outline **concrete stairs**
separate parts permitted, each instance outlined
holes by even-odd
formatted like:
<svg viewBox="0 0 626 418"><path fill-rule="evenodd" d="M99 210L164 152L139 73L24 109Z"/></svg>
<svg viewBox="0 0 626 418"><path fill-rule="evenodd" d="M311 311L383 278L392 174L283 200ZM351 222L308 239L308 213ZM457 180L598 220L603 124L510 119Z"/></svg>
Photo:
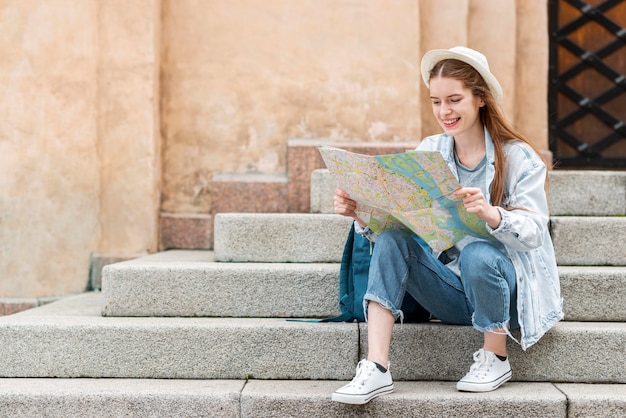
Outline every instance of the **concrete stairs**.
<svg viewBox="0 0 626 418"><path fill-rule="evenodd" d="M214 251L167 251L104 267L102 292L91 292L0 319L0 416L91 416L217 417L360 416L479 417L495 416L546 417L626 417L626 172L551 172L551 228L558 259L566 318L526 352L509 343L514 380L491 394L456 393L454 384L471 365L471 353L481 345L481 335L470 327L450 326L438 323L405 324L394 329L391 359L396 392L360 407L331 403L329 394L352 376L356 362L367 352L366 323L324 323L288 320L337 315L338 263L350 221L331 213L333 183L326 170L316 170L311 177L311 213L218 213L214 220Z"/></svg>

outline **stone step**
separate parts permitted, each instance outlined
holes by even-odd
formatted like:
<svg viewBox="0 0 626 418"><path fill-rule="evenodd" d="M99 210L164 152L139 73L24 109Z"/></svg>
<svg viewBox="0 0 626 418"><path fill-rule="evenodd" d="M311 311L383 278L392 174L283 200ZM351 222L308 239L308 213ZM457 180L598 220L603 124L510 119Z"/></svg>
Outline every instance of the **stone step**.
<svg viewBox="0 0 626 418"><path fill-rule="evenodd" d="M352 220L349 218L334 214L232 213L220 213L215 216L215 239L214 244L215 260L222 262L242 262L323 263L340 261L343 248Z"/></svg>
<svg viewBox="0 0 626 418"><path fill-rule="evenodd" d="M288 179L286 175L252 173L254 174L214 174L211 185L212 196L216 196L212 200L212 214L224 212L250 212L261 213L266 212L279 213L288 211L287 198Z"/></svg>
<svg viewBox="0 0 626 418"><path fill-rule="evenodd" d="M225 213L215 215L215 256L217 261L228 262L340 262L346 237L352 220L336 214L267 214L245 213ZM622 216L604 217L593 217L553 216L551 220L551 229L558 265L607 265L626 266L626 218Z"/></svg>
<svg viewBox="0 0 626 418"><path fill-rule="evenodd" d="M284 319L216 318L115 318L101 317L102 296L99 292L91 292L9 316L0 317L0 377L49 377L227 379L261 378L268 379L347 379L357 359L358 344L358 327L353 324L326 324L288 321Z"/></svg>
<svg viewBox="0 0 626 418"><path fill-rule="evenodd" d="M561 170L552 170L549 174L550 178L549 185L549 203L552 215L567 216L626 216L626 171Z"/></svg>
<svg viewBox="0 0 626 418"><path fill-rule="evenodd" d="M210 215L190 213L175 214L161 212L159 249L213 249L213 218L216 213L237 211L246 212L334 213L332 199L335 187L335 181L325 168L317 147L328 142L316 140L293 140L289 150L288 175L230 174L217 174L211 183L215 204ZM552 170L549 175L550 179L549 200L552 216L626 216L626 171ZM407 149L407 144L333 144L362 154L377 154L385 152L401 152Z"/></svg>
<svg viewBox="0 0 626 418"><path fill-rule="evenodd" d="M52 379L29 378L25 379L0 379L0 416L16 418L38 417L57 418L77 417L86 418L117 417L137 418L154 417L186 418L191 417L240 417L241 395L246 384L245 380L184 380L162 379Z"/></svg>
<svg viewBox="0 0 626 418"><path fill-rule="evenodd" d="M595 171L587 170L571 171L551 170L549 174L549 189L548 193L551 216L626 216L626 171ZM317 169L311 175L311 213L334 213L333 203L332 199L336 185L334 178L327 169Z"/></svg>
<svg viewBox="0 0 626 418"><path fill-rule="evenodd" d="M558 266L560 279L561 295L564 300L563 307L566 319L572 321L594 321L598 322L613 321L626 322L626 271L626 267L567 266Z"/></svg>
<svg viewBox="0 0 626 418"><path fill-rule="evenodd" d="M528 417L589 417L594 416L617 417L626 415L626 385L604 385L509 382L496 391L479 395L455 391L454 382L394 382L394 393L378 398L363 406L353 406L332 402L329 395L345 382L290 380L286 381L238 380L89 379L0 379L0 415L22 418L44 415L51 418L115 416L133 418L165 416L173 418L203 417L208 416L217 418L292 417L296 415L309 417L352 416L414 416L439 418L443 416L466 417L513 416Z"/></svg>
<svg viewBox="0 0 626 418"><path fill-rule="evenodd" d="M337 297L338 291L339 263L231 263L215 262L213 252L173 250L154 254L131 261L106 266L103 272L103 316L148 316L165 317L169 316L190 317L330 317L339 315Z"/></svg>
<svg viewBox="0 0 626 418"><path fill-rule="evenodd" d="M347 416L415 416L415 410L422 417L453 416L457 417L496 416L555 417L575 416L622 416L626 411L625 401L626 385L551 384L547 383L507 383L496 391L479 395L457 392L452 382L395 382L394 393L376 399L364 406L350 406L330 401L330 393L344 382L334 381L315 381L205 380L63 379L0 379L0 415L18 418L37 416L45 409L47 417L65 417L69 416L92 417L113 416L136 417L156 416L181 417L209 416L214 417L291 417L295 414L310 417Z"/></svg>
<svg viewBox="0 0 626 418"><path fill-rule="evenodd" d="M101 316L102 294L87 293L24 312L0 318L0 377L58 377L196 379L240 379L349 380L358 360L367 350L366 323L338 323L295 322L276 318L114 318ZM626 353L626 323L560 322L537 344L524 353L514 342L509 344L515 381L582 383L626 383L626 369L622 366ZM433 322L424 324L405 324L395 327L391 350L394 378L399 381L424 380L456 380L466 373L474 350L482 345L482 335L469 326L451 326Z"/></svg>
<svg viewBox="0 0 626 418"><path fill-rule="evenodd" d="M554 244L557 261L560 265L575 265L598 266L603 265L626 266L626 217L578 217L573 216L569 217L551 217L551 233Z"/></svg>
<svg viewBox="0 0 626 418"><path fill-rule="evenodd" d="M103 314L107 316L256 317L330 317L338 315L338 293L339 263L215 263L212 252L175 250L158 253L133 260L106 266L104 270L103 303ZM559 269L566 321L626 321L626 267L594 267L562 266Z"/></svg>

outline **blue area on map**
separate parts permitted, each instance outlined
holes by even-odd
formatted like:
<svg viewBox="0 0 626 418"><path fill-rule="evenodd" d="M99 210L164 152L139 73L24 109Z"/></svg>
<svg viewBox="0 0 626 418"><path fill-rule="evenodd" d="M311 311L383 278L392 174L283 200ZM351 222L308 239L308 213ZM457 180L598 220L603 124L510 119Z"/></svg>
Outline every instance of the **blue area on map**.
<svg viewBox="0 0 626 418"><path fill-rule="evenodd" d="M376 159L381 166L387 170L395 174L402 175L417 187L421 188L426 191L431 200L437 200L438 204L447 209L451 216L450 218L439 218L441 222L437 222L438 226L448 230L457 230L457 236L471 235L486 238L493 238L486 230L482 222L477 222L478 230L473 229L464 221L476 216L467 213L458 201L454 201L445 196L430 173L422 168L420 164L411 156L411 152L399 154L376 156Z"/></svg>
<svg viewBox="0 0 626 418"><path fill-rule="evenodd" d="M429 172L425 171L409 153L403 153L401 154L394 154L390 155L376 156L376 159L382 167L396 174L402 175L421 188L426 190L431 200L439 199L443 195L437 184Z"/></svg>

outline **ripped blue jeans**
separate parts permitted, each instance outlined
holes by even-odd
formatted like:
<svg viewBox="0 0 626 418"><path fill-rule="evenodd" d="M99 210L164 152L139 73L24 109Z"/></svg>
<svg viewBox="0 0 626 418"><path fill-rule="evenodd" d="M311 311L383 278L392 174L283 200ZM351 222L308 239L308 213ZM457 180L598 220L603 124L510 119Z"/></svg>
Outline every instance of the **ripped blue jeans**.
<svg viewBox="0 0 626 418"><path fill-rule="evenodd" d="M488 332L498 329L514 329L519 327L518 323L516 303L516 275L514 267L508 256L486 241L473 242L463 248L460 255L461 278L457 276L438 259L427 250L423 249L411 236L401 231L386 231L380 235L376 241L370 266L368 288L364 297L365 313L368 301L374 301L391 311L396 319L403 320L403 314L400 309L406 291L434 317L447 324L464 325L472 325L481 332Z"/></svg>

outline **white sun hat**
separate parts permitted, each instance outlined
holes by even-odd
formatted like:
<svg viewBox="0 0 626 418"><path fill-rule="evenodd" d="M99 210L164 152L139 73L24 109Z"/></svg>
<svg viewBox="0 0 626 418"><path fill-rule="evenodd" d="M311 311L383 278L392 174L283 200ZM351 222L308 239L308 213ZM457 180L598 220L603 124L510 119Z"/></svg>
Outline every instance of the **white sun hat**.
<svg viewBox="0 0 626 418"><path fill-rule="evenodd" d="M429 82L430 72L435 65L440 61L447 59L453 59L461 61L471 65L474 69L478 71L485 81L493 95L496 102L501 103L503 95L501 85L491 72L486 58L482 53L466 47L461 46L457 46L449 49L437 49L428 51L423 57L421 61L421 71L422 77L427 87L429 87Z"/></svg>

